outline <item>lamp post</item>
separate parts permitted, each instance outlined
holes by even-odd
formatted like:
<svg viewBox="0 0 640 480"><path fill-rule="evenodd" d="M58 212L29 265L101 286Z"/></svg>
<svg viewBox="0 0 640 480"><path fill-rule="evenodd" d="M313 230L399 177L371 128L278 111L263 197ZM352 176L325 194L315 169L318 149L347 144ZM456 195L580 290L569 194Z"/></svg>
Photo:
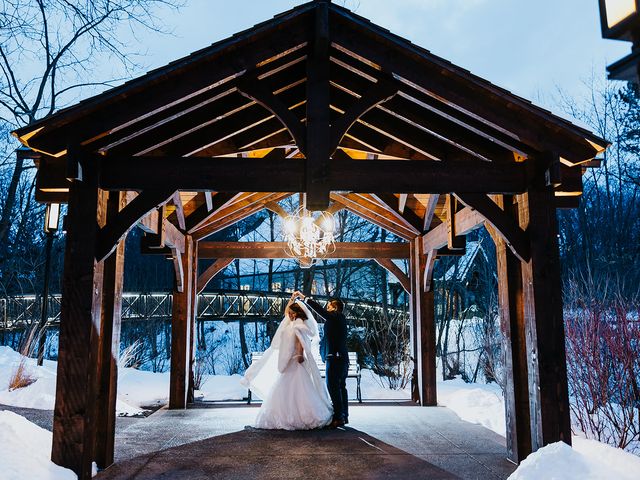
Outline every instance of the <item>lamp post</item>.
<svg viewBox="0 0 640 480"><path fill-rule="evenodd" d="M632 53L607 67L608 79L629 81L636 84L640 83L640 0L599 0L602 35L603 38L619 40L632 42Z"/></svg>
<svg viewBox="0 0 640 480"><path fill-rule="evenodd" d="M50 275L51 252L54 237L59 226L60 208L60 204L54 203L48 203L46 207L44 226L44 231L46 235L45 260L45 267L43 285L42 301L41 318L38 327L39 332L37 361L38 365L42 365L44 357L44 350L46 342L46 325L48 318L49 279Z"/></svg>

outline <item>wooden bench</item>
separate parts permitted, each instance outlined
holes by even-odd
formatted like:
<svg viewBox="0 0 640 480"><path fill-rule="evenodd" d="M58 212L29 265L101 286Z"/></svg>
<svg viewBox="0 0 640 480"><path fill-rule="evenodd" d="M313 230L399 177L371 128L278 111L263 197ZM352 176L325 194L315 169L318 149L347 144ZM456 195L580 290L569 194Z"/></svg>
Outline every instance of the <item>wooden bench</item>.
<svg viewBox="0 0 640 480"><path fill-rule="evenodd" d="M349 360L349 368L347 378L356 378L357 386L356 397L359 403L362 403L361 388L361 375L360 368L357 361L357 352L348 352ZM322 360L319 355L314 357L322 378L326 378L326 365ZM251 363L258 362L262 357L264 352L252 352ZM247 403L251 405L252 397L252 393L250 389L248 391L248 399Z"/></svg>

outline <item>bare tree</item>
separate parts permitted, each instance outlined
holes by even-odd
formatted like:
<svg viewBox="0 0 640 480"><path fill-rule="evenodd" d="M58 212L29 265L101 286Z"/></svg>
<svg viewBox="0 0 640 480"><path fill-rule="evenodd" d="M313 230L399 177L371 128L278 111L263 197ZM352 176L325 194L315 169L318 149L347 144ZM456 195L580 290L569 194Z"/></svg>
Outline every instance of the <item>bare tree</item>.
<svg viewBox="0 0 640 480"><path fill-rule="evenodd" d="M181 6L182 0L3 0L0 4L0 128L6 130L28 125L55 112L59 107L122 78L127 77L140 69L140 54L127 43L140 30L167 33L164 24L157 15L164 8L175 9ZM9 178L3 193L4 199L0 216L0 245L7 246L20 186L26 168L25 161L12 155ZM14 147L7 145L3 157ZM110 71L102 71L105 65L109 65ZM103 76L112 80L94 80Z"/></svg>

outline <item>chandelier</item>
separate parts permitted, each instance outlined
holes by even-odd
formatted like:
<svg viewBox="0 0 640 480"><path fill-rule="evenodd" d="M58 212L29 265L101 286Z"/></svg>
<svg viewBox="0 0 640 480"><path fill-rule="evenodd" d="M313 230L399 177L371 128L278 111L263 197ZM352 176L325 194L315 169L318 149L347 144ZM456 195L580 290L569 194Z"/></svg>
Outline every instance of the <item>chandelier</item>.
<svg viewBox="0 0 640 480"><path fill-rule="evenodd" d="M335 250L334 235L335 227L335 221L333 215L327 212L311 212L301 206L292 214L284 218L284 236L287 244L286 252L289 256L294 257L308 259L313 259L333 253Z"/></svg>

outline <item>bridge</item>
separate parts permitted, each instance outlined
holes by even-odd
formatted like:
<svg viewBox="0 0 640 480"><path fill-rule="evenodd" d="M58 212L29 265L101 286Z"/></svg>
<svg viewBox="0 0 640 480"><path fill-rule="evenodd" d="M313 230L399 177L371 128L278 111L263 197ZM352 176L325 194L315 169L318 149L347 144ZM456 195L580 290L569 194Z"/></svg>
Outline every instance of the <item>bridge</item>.
<svg viewBox="0 0 640 480"><path fill-rule="evenodd" d="M282 318L284 309L290 297L290 292L223 291L197 295L198 321L210 321L217 320L230 321L243 319L262 320L272 320ZM172 295L168 293L123 293L122 321L157 319L171 319ZM42 297L34 294L0 298L0 329L7 330L29 327L38 323L41 316ZM360 321L368 321L388 319L394 321L408 320L408 309L406 305L390 305L385 309L380 303L351 299L346 299L345 304L345 313L348 318ZM58 325L60 318L61 295L48 296L48 326ZM321 301L328 297L314 297Z"/></svg>

